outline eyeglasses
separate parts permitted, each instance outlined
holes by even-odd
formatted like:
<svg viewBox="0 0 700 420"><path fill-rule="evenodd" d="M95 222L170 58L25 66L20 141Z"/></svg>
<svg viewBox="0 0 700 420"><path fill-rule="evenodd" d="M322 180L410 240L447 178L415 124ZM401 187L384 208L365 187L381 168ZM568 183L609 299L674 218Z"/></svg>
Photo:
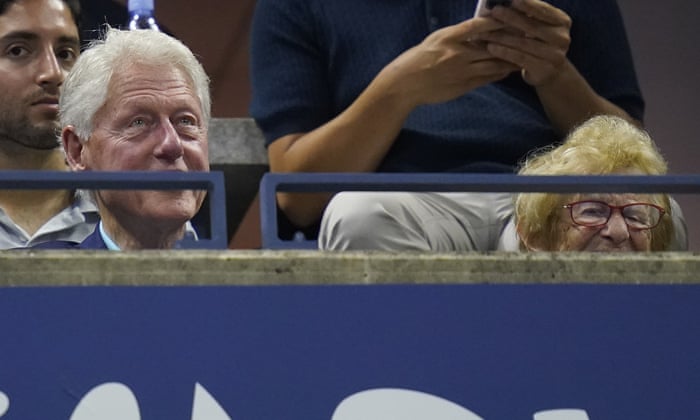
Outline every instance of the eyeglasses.
<svg viewBox="0 0 700 420"><path fill-rule="evenodd" d="M599 227L607 224L612 214L613 210L619 210L625 222L630 229L639 230L647 230L656 227L660 222L662 217L666 212L662 207L648 203L632 203L620 206L615 206L599 201L579 201L562 206L569 209L571 218L574 224L589 227Z"/></svg>

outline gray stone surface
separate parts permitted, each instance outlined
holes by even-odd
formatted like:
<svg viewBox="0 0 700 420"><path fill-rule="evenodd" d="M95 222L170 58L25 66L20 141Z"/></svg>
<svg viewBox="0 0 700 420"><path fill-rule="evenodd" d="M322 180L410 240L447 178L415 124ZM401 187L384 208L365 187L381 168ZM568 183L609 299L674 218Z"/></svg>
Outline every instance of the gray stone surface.
<svg viewBox="0 0 700 420"><path fill-rule="evenodd" d="M268 165L267 156L262 133L253 120L249 118L213 118L210 123L209 132L210 164L219 165Z"/></svg>
<svg viewBox="0 0 700 420"><path fill-rule="evenodd" d="M202 285L387 284L479 284L483 283L506 284L520 283L662 284L700 284L700 255L686 253L623 254L553 253L492 253L444 254L361 252L331 253L316 251L153 251L131 252L34 250L0 251L0 287L27 286L92 285Z"/></svg>

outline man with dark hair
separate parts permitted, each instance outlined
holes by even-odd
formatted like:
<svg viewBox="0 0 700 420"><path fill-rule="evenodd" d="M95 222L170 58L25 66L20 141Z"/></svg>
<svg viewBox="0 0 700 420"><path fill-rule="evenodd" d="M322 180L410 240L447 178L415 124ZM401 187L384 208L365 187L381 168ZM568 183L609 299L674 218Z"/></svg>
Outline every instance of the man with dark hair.
<svg viewBox="0 0 700 420"><path fill-rule="evenodd" d="M68 170L63 152L58 141L58 99L65 77L80 53L80 42L78 25L80 9L78 0L0 0L0 138L0 170ZM92 232L98 220L96 208L88 197L80 192L61 190L35 190L29 191L0 191L0 249L30 246L50 240L80 241Z"/></svg>
<svg viewBox="0 0 700 420"><path fill-rule="evenodd" d="M69 9L74 22L79 25L81 10L81 6L79 0L62 0ZM0 15L4 14L8 7L13 4L18 2L20 0L0 0Z"/></svg>

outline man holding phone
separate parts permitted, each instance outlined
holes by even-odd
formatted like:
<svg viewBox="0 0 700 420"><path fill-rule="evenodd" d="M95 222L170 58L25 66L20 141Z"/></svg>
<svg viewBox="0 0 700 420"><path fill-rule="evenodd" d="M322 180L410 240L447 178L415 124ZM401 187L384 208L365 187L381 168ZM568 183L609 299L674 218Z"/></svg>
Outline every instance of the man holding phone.
<svg viewBox="0 0 700 420"><path fill-rule="evenodd" d="M266 136L272 172L510 172L529 151L561 140L571 128L595 114L613 114L635 122L641 121L644 107L620 13L614 0L601 0L594 4L572 0L513 0L509 6L495 5L486 17L474 17L477 0L437 0L397 2L369 0L259 0L254 18L252 48L253 103L250 110ZM279 194L280 209L298 226L310 226L323 214L319 244L324 249L444 250L494 250L501 231L512 212L511 194L433 193L339 193L329 204L330 195Z"/></svg>

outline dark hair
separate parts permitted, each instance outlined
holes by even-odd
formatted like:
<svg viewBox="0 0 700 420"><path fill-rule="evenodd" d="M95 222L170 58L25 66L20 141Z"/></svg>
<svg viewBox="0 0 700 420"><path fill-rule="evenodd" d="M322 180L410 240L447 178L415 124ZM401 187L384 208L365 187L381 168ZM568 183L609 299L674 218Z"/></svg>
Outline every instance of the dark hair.
<svg viewBox="0 0 700 420"><path fill-rule="evenodd" d="M68 7L73 18L74 22L80 31L81 13L81 9L80 0L62 0ZM9 6L14 3L22 0L0 0L0 15L4 14Z"/></svg>

